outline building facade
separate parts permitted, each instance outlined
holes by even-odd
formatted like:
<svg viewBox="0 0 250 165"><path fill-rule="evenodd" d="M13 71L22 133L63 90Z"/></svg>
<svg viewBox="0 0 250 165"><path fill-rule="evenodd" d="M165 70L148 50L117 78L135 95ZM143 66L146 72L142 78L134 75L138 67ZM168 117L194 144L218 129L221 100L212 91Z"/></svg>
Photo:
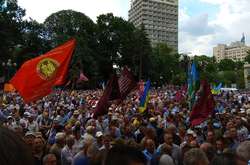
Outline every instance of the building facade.
<svg viewBox="0 0 250 165"><path fill-rule="evenodd" d="M244 67L244 74L245 88L250 89L250 64L245 64Z"/></svg>
<svg viewBox="0 0 250 165"><path fill-rule="evenodd" d="M165 43L169 45L171 47L177 50L178 50L178 0L131 0L131 7L129 11L129 21L131 22L138 28L143 25L148 36L148 37L151 41L152 45L154 45L157 43Z"/></svg>
<svg viewBox="0 0 250 165"><path fill-rule="evenodd" d="M219 62L224 59L232 59L234 61L244 61L246 56L247 56L247 52L250 50L250 47L245 44L245 38L244 34L241 40L242 41L232 42L229 46L225 44L219 44L215 47L213 49L213 55L216 59L217 62Z"/></svg>

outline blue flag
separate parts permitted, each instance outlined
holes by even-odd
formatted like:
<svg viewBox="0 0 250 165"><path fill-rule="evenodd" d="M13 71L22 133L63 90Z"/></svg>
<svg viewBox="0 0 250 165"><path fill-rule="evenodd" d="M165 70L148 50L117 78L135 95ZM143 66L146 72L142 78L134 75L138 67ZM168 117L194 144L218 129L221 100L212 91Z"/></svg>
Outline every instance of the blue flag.
<svg viewBox="0 0 250 165"><path fill-rule="evenodd" d="M149 99L149 93L150 85L150 81L149 79L146 83L143 94L142 95L140 98L140 101L139 112L142 113L146 110Z"/></svg>
<svg viewBox="0 0 250 165"><path fill-rule="evenodd" d="M193 104L195 100L195 95L196 93L199 89L200 84L199 75L198 71L197 71L195 63L192 63L192 65L190 69L189 68L188 77L188 95L190 102L190 111L192 108Z"/></svg>

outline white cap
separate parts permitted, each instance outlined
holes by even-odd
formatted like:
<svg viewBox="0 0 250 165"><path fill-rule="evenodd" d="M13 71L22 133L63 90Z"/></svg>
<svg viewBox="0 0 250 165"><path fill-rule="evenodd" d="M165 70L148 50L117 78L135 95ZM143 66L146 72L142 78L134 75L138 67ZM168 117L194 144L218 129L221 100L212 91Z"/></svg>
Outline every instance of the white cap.
<svg viewBox="0 0 250 165"><path fill-rule="evenodd" d="M25 134L25 138L27 136L34 136L35 137L36 136L34 132L28 132Z"/></svg>
<svg viewBox="0 0 250 165"><path fill-rule="evenodd" d="M192 130L190 129L188 129L187 132L188 135L193 135L191 136L197 137L196 133Z"/></svg>
<svg viewBox="0 0 250 165"><path fill-rule="evenodd" d="M98 138L104 135L103 134L101 131L97 131L99 132L96 132L96 137Z"/></svg>

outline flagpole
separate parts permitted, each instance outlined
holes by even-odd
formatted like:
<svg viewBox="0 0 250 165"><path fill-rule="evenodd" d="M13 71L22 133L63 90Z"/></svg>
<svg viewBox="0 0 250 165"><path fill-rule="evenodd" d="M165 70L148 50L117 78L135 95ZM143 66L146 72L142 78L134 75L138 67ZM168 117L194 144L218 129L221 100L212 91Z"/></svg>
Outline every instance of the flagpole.
<svg viewBox="0 0 250 165"><path fill-rule="evenodd" d="M50 135L54 122L56 117L54 117L51 123L48 134L48 137L44 146L43 152L42 156L43 154L43 158L48 152L47 147ZM58 102L60 99L60 94L57 98L56 102ZM62 91L65 90L66 86L65 85L62 89ZM55 110L56 112L56 108L55 106Z"/></svg>

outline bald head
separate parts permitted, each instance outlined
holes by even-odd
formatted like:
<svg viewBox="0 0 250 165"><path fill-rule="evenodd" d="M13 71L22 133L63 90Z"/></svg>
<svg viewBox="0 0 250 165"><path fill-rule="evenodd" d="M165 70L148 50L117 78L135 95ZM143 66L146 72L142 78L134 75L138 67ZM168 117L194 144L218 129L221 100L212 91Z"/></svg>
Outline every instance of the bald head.
<svg viewBox="0 0 250 165"><path fill-rule="evenodd" d="M241 159L245 161L249 161L250 159L250 141L246 141L244 142L243 142L237 147L236 152L237 156L241 158Z"/></svg>
<svg viewBox="0 0 250 165"><path fill-rule="evenodd" d="M211 143L203 143L202 145L201 143L200 149L204 151L209 161L210 161L214 158L215 154L215 150Z"/></svg>

